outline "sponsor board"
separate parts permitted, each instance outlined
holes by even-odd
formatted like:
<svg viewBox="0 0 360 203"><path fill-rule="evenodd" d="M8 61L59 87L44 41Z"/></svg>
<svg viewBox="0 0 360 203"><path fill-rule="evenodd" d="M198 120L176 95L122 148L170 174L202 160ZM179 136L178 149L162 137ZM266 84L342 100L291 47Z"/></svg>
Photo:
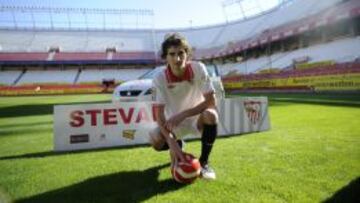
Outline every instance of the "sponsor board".
<svg viewBox="0 0 360 203"><path fill-rule="evenodd" d="M285 78L263 79L248 82L244 81L225 81L224 85L226 89L235 89L258 88L284 88L307 87L312 89L321 91L326 90L334 90L351 91L360 90L360 73L339 73L335 75L310 76L306 76L298 77L293 76Z"/></svg>
<svg viewBox="0 0 360 203"><path fill-rule="evenodd" d="M58 105L54 107L54 150L59 151L76 150L107 147L142 144L148 143L148 132L156 127L156 117L154 113L156 109L156 103L152 102L124 102L120 103L107 103L67 105ZM242 97L238 98L224 99L218 101L219 124L218 131L220 136L240 134L268 130L270 127L268 112L268 102L266 97Z"/></svg>

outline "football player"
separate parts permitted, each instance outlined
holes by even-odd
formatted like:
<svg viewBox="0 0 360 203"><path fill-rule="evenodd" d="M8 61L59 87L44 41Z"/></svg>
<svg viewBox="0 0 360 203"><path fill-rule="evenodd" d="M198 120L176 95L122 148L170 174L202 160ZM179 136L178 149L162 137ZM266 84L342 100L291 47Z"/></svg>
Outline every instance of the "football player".
<svg viewBox="0 0 360 203"><path fill-rule="evenodd" d="M150 133L150 142L155 149L160 151L169 149L172 163L173 165L178 161L184 161L184 157L182 149L183 142L182 139L188 135L196 135L201 136L201 155L199 159L202 167L201 172L202 178L210 180L216 179L215 171L209 165L209 157L217 135L217 131L218 115L216 110L215 91L205 67L203 63L190 60L191 54L191 48L185 38L180 35L175 33L167 36L162 44L161 51L161 56L166 62L166 67L156 75L153 81L153 97L157 107L155 113L157 117L157 121L158 127Z"/></svg>

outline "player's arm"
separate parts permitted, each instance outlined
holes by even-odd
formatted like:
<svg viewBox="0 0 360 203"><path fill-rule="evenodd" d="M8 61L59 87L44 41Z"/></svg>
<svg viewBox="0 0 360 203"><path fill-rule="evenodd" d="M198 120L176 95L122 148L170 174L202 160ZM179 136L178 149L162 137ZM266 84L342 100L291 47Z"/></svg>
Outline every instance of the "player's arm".
<svg viewBox="0 0 360 203"><path fill-rule="evenodd" d="M177 143L176 140L175 136L165 127L165 124L166 120L164 111L165 109L165 105L158 105L155 112L157 120L157 123L160 129L161 134L164 138L168 144L171 151L172 159L183 161L185 160L181 149Z"/></svg>
<svg viewBox="0 0 360 203"><path fill-rule="evenodd" d="M161 134L171 148L172 142L176 140L175 139L173 135L171 134L171 130L167 129L165 125L166 121L165 114L165 102L166 104L164 97L164 84L162 84L166 81L162 81L159 77L155 77L152 84L153 84L153 93L152 91L153 100L157 103L156 105L155 112L154 112L157 119L157 123L160 129Z"/></svg>
<svg viewBox="0 0 360 203"><path fill-rule="evenodd" d="M197 115L201 113L205 110L209 108L215 108L216 104L215 94L213 90L210 91L203 94L205 99L205 100L200 103L194 107L183 111L176 115L170 118L165 124L166 129L169 129L170 131L174 128L184 120L189 117Z"/></svg>
<svg viewBox="0 0 360 203"><path fill-rule="evenodd" d="M158 104L155 109L155 116L157 119L157 123L160 129L161 133L164 137L167 140L170 135L170 131L168 131L165 127L165 123L166 121L164 112L165 108L165 105L163 104Z"/></svg>
<svg viewBox="0 0 360 203"><path fill-rule="evenodd" d="M203 94L205 99L205 100L194 107L186 110L182 112L182 113L185 118L200 114L201 113L205 110L209 108L215 108L216 104L216 100L214 91L210 91Z"/></svg>

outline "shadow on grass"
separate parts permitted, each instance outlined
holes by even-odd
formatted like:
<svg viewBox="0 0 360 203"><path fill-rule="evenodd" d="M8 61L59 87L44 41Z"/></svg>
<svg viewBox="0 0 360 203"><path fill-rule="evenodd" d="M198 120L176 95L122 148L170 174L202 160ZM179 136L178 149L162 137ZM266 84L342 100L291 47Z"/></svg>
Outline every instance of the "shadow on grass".
<svg viewBox="0 0 360 203"><path fill-rule="evenodd" d="M113 150L121 150L138 148L143 147L150 147L150 145L148 144L135 144L135 145L107 147L101 148L85 149L73 151L57 151L59 152L53 151L48 151L32 153L8 156L4 156L0 157L0 160L24 159L29 158L41 158L55 156L67 155L94 152L101 152ZM251 134L263 133L261 132L253 132L249 133L237 134L228 135L217 137L217 139L229 139L233 137L244 136L253 135ZM184 140L186 143L199 142L201 138L193 138L189 139Z"/></svg>
<svg viewBox="0 0 360 203"><path fill-rule="evenodd" d="M36 122L30 123L32 122L26 123L22 123L10 124L6 124L4 125L0 124L0 128L2 129L9 128L13 128L30 127L36 127L41 126L54 124L53 123L52 121L44 121L42 122Z"/></svg>
<svg viewBox="0 0 360 203"><path fill-rule="evenodd" d="M26 116L31 116L44 115L48 115L53 113L53 104L31 104L27 105L21 105L5 107L0 108L0 118L8 118Z"/></svg>
<svg viewBox="0 0 360 203"><path fill-rule="evenodd" d="M56 156L69 155L74 154L74 155L83 153L100 152L108 151L113 150L118 150L131 149L143 147L150 147L150 145L148 144L137 144L135 145L123 146L119 146L107 147L101 148L87 149L72 151L61 151L57 152L55 151L48 151L40 152L25 154L6 156L4 156L0 157L0 160L10 160L16 159L37 158L42 158ZM228 139L232 137L245 136L257 133L262 133L260 132L253 132L251 133L237 134L218 137L216 138L219 139ZM192 139L188 139L184 142L188 143L195 142L199 142L200 138L190 138Z"/></svg>
<svg viewBox="0 0 360 203"><path fill-rule="evenodd" d="M9 156L6 156L0 157L0 160L8 160L17 159L36 158L41 158L55 156L67 155L76 154L86 153L93 152L100 152L113 150L126 149L131 149L136 148L150 146L147 144L138 144L136 145L124 146L120 146L108 147L91 149L87 149L72 151L57 151L59 152L53 151L48 151L40 152L25 154Z"/></svg>
<svg viewBox="0 0 360 203"><path fill-rule="evenodd" d="M19 129L15 130L0 130L0 137L13 136L22 136L37 135L42 135L39 133L44 133L42 132L50 130L52 129L24 129L18 130ZM24 135L25 132L28 135Z"/></svg>
<svg viewBox="0 0 360 203"><path fill-rule="evenodd" d="M20 105L4 107L0 107L0 118L8 118L25 116L29 116L48 115L53 114L53 106L56 105L76 105L86 104L107 103L111 103L107 100L103 101L81 102L66 103L54 104L32 104Z"/></svg>
<svg viewBox="0 0 360 203"><path fill-rule="evenodd" d="M350 182L350 183L342 188L338 191L331 197L324 201L322 202L325 203L359 203L360 201L360 177L358 177Z"/></svg>
<svg viewBox="0 0 360 203"><path fill-rule="evenodd" d="M60 202L136 202L141 202L151 198L154 196L164 194L168 192L174 191L187 185L177 183L171 179L162 180L158 181L159 172L162 168L169 167L169 164L164 164L159 166L154 167L141 171L126 171L92 178L76 184L62 188L40 194L24 199L17 200L18 203L33 202L49 202L53 203Z"/></svg>

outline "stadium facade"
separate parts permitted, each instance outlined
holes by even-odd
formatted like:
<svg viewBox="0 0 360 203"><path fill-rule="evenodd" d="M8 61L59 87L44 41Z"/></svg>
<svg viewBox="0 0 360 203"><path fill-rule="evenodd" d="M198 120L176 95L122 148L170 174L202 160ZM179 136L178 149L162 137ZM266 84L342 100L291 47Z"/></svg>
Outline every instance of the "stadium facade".
<svg viewBox="0 0 360 203"><path fill-rule="evenodd" d="M219 67L226 89L239 91L360 91L360 45L359 30L360 1L354 0L294 0L287 1L270 10L249 18L217 25L182 29L58 29L53 27L43 28L1 27L0 32L0 82L2 95L16 94L79 93L89 89L93 92L103 91L104 82L111 81L115 84L136 78L149 70L162 63L158 54L160 44L168 33L178 32L187 37L194 49L193 58Z"/></svg>

